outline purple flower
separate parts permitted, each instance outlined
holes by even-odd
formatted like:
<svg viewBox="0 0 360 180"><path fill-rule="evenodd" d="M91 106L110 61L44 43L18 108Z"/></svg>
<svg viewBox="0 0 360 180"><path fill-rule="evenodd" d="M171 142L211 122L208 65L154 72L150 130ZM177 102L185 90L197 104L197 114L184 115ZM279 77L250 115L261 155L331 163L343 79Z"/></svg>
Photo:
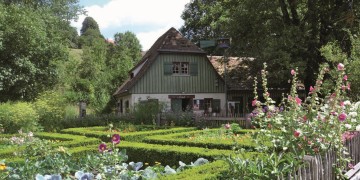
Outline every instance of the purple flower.
<svg viewBox="0 0 360 180"><path fill-rule="evenodd" d="M280 106L279 110L280 112L284 111L284 107L282 106Z"/></svg>
<svg viewBox="0 0 360 180"><path fill-rule="evenodd" d="M346 120L347 115L345 113L341 113L338 117L339 121L343 122L344 121Z"/></svg>
<svg viewBox="0 0 360 180"><path fill-rule="evenodd" d="M120 142L120 135L118 134L114 134L112 137L112 143L117 144L121 143Z"/></svg>
<svg viewBox="0 0 360 180"><path fill-rule="evenodd" d="M107 150L106 149L107 147L105 143L101 143L98 148L99 152L103 152Z"/></svg>

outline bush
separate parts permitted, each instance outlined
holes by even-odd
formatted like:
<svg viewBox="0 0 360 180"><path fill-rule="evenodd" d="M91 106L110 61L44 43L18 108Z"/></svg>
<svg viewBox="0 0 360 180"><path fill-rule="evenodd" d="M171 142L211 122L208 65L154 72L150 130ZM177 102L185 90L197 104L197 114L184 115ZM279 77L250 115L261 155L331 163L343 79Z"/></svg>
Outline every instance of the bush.
<svg viewBox="0 0 360 180"><path fill-rule="evenodd" d="M45 131L57 131L63 128L61 123L65 116L65 110L66 106L65 99L59 93L50 91L44 93L38 98L34 104L36 110L39 115L39 121L40 125L44 128Z"/></svg>
<svg viewBox="0 0 360 180"><path fill-rule="evenodd" d="M2 124L3 129L4 133L14 133L19 132L17 131L21 129L25 132L33 131L37 131L38 129L38 124L39 116L35 110L33 109L31 104L24 102L20 102L12 103L8 102L6 103L0 104L0 124Z"/></svg>
<svg viewBox="0 0 360 180"><path fill-rule="evenodd" d="M134 106L134 112L133 112L135 119L135 123L138 124L155 124L158 113L160 113L161 110L163 106L164 105L158 102L159 101L152 100L148 100L146 101L142 101Z"/></svg>
<svg viewBox="0 0 360 180"><path fill-rule="evenodd" d="M193 112L167 112L162 114L162 118L163 116L165 120L165 125L182 126L194 126L195 122L194 120L194 116Z"/></svg>

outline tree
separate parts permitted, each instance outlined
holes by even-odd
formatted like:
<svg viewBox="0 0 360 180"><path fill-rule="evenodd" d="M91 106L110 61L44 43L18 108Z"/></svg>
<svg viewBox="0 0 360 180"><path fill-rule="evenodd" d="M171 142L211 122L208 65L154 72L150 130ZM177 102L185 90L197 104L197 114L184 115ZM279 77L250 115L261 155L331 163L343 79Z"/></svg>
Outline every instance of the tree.
<svg viewBox="0 0 360 180"><path fill-rule="evenodd" d="M1 95L0 100L2 102L10 100L32 100L41 92L51 88L57 83L57 74L54 62L67 58L67 51L58 35L53 29L57 29L49 23L45 22L45 15L47 22L53 21L54 17L19 6L15 6L11 5L6 7L0 4L0 23L4 26L0 26L0 31L2 35L1 43L2 47L0 50L0 80L1 84L0 91Z"/></svg>
<svg viewBox="0 0 360 180"><path fill-rule="evenodd" d="M86 17L83 22L82 24L82 28L80 30L80 34L81 36L90 29L94 30L96 34L97 33L100 34L100 30L98 25L96 21L91 17Z"/></svg>
<svg viewBox="0 0 360 180"><path fill-rule="evenodd" d="M185 21L185 25L181 28L182 33L190 37L195 41L217 37L226 35L232 39L231 49L229 51L230 55L245 57L252 57L256 60L247 62L246 74L254 76L260 71L262 62L267 62L269 71L278 73L270 73L270 79L277 79L271 82L270 86L277 87L283 87L287 82L290 76L289 71L290 67L298 66L300 71L301 79L305 79L305 85L307 88L314 83L319 64L326 61L319 51L321 47L329 42L338 41L343 51L349 54L351 47L348 31L352 34L356 33L358 29L357 13L359 9L360 2L344 0L334 1L306 0L308 1L284 0L274 1L256 0L204 1L194 0L187 5L182 17Z"/></svg>
<svg viewBox="0 0 360 180"><path fill-rule="evenodd" d="M60 0L56 1L40 0L28 0L24 1L14 0L0 0L0 65L0 94L1 92L0 102L12 100L34 100L38 94L46 90L53 88L58 81L58 76L57 65L59 61L63 61L68 58L68 54L66 46L70 39L68 35L72 29L70 25L70 20L77 19L78 15L84 12L78 4L78 0Z"/></svg>
<svg viewBox="0 0 360 180"><path fill-rule="evenodd" d="M79 41L79 45L80 47L87 46L92 46L94 42L95 43L100 40L105 41L104 37L101 35L99 27L96 21L91 17L86 17L83 22L82 25L82 27L80 31L81 35Z"/></svg>

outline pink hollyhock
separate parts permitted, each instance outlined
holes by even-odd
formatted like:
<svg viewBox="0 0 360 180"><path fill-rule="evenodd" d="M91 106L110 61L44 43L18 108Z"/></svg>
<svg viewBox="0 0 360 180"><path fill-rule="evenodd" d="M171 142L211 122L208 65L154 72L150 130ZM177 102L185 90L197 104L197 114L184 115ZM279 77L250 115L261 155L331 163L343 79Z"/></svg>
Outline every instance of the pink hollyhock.
<svg viewBox="0 0 360 180"><path fill-rule="evenodd" d="M295 131L294 132L294 137L299 137L301 133L301 132L297 130Z"/></svg>
<svg viewBox="0 0 360 180"><path fill-rule="evenodd" d="M347 81L348 80L348 76L346 75L344 75L343 80Z"/></svg>
<svg viewBox="0 0 360 180"><path fill-rule="evenodd" d="M295 99L297 104L300 105L301 105L302 100L300 98L296 97Z"/></svg>
<svg viewBox="0 0 360 180"><path fill-rule="evenodd" d="M292 96L288 95L288 100L291 101L292 100Z"/></svg>
<svg viewBox="0 0 360 180"><path fill-rule="evenodd" d="M347 86L342 85L341 89L344 91L345 91L346 87Z"/></svg>
<svg viewBox="0 0 360 180"><path fill-rule="evenodd" d="M343 71L344 69L344 65L341 63L340 62L337 66L337 68L339 71Z"/></svg>
<svg viewBox="0 0 360 180"><path fill-rule="evenodd" d="M348 83L347 88L348 90L352 90L350 88L350 83Z"/></svg>
<svg viewBox="0 0 360 180"><path fill-rule="evenodd" d="M343 122L344 121L346 120L347 115L345 113L341 113L338 117L339 121Z"/></svg>
<svg viewBox="0 0 360 180"><path fill-rule="evenodd" d="M307 116L305 114L303 117L303 121L306 122L307 120Z"/></svg>
<svg viewBox="0 0 360 180"><path fill-rule="evenodd" d="M230 129L231 127L232 126L228 123L227 124L226 123L224 127L226 128L224 129Z"/></svg>
<svg viewBox="0 0 360 180"><path fill-rule="evenodd" d="M114 134L112 137L112 143L117 144L121 143L120 142L120 135L118 134Z"/></svg>
<svg viewBox="0 0 360 180"><path fill-rule="evenodd" d="M312 87L314 86L310 86L309 90L309 94L312 94L315 89L315 88Z"/></svg>
<svg viewBox="0 0 360 180"><path fill-rule="evenodd" d="M107 147L105 143L101 143L98 148L99 152L103 152L107 150L106 149Z"/></svg>
<svg viewBox="0 0 360 180"><path fill-rule="evenodd" d="M252 101L252 106L256 106L258 101L255 99Z"/></svg>
<svg viewBox="0 0 360 180"><path fill-rule="evenodd" d="M342 100L340 103L341 108L342 107L344 106L344 102Z"/></svg>
<svg viewBox="0 0 360 180"><path fill-rule="evenodd" d="M291 70L291 75L295 75L295 73L296 73L294 69Z"/></svg>

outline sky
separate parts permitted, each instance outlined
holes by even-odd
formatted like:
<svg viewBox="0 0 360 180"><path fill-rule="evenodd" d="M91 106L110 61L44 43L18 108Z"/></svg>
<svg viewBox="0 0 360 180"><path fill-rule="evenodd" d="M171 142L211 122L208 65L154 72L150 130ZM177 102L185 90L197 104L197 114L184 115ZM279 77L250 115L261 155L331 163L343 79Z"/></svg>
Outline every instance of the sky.
<svg viewBox="0 0 360 180"><path fill-rule="evenodd" d="M93 17L98 24L101 32L105 38L112 39L116 33L124 33L127 31L133 32L139 40L143 50L148 50L159 37L172 27L178 29L182 26L184 22L181 18L181 15L187 3L190 3L190 0L80 0L80 5L84 6L87 12L87 16ZM72 26L76 27L80 31L82 23L86 16L82 14L76 22L72 22Z"/></svg>

